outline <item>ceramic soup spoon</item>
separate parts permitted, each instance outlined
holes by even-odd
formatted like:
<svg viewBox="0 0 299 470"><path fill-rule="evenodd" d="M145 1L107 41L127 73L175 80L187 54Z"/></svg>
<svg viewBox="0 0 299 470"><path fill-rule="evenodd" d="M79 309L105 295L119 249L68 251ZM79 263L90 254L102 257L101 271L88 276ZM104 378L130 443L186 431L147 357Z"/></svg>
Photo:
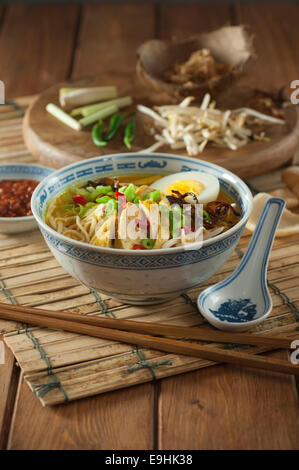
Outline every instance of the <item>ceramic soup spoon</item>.
<svg viewBox="0 0 299 470"><path fill-rule="evenodd" d="M226 279L204 290L198 297L198 308L207 321L217 328L224 330L235 331L243 331L251 328L264 320L270 313L272 309L272 300L267 287L267 266L276 230L278 225L285 205L285 200L278 198L272 198L267 201L264 207L253 235L247 250L236 270Z"/></svg>

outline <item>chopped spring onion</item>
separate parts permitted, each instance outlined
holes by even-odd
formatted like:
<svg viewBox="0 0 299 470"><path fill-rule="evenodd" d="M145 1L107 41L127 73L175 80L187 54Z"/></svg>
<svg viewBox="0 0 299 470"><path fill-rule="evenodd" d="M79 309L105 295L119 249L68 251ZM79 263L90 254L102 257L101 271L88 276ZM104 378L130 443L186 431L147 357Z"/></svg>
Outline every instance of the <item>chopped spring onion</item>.
<svg viewBox="0 0 299 470"><path fill-rule="evenodd" d="M111 192L112 192L112 187L108 185L109 186L97 186L96 188L96 192L99 194L107 194Z"/></svg>
<svg viewBox="0 0 299 470"><path fill-rule="evenodd" d="M60 98L60 103L62 107L72 108L89 104L101 101L114 99L117 98L117 88L114 86L104 86L101 87L80 88L61 95Z"/></svg>
<svg viewBox="0 0 299 470"><path fill-rule="evenodd" d="M99 120L104 119L109 116L117 112L119 108L115 105L109 105L104 108L99 110L96 112L85 117L78 121L82 127L85 127L89 125L94 123Z"/></svg>
<svg viewBox="0 0 299 470"><path fill-rule="evenodd" d="M107 203L105 209L105 215L108 216L112 215L115 209L116 210L118 208L118 204L116 200L114 199L110 199Z"/></svg>
<svg viewBox="0 0 299 470"><path fill-rule="evenodd" d="M120 193L124 194L126 189L127 189L127 186L124 186L118 189L119 194Z"/></svg>
<svg viewBox="0 0 299 470"><path fill-rule="evenodd" d="M211 218L207 211L205 210L203 210L203 217L208 221L212 220L211 219Z"/></svg>
<svg viewBox="0 0 299 470"><path fill-rule="evenodd" d="M141 243L144 248L149 249L153 249L155 244L155 241L153 239L147 238L145 239L143 239Z"/></svg>
<svg viewBox="0 0 299 470"><path fill-rule="evenodd" d="M111 198L108 196L103 196L101 197L96 199L96 202L99 204L105 204L112 199L113 198Z"/></svg>
<svg viewBox="0 0 299 470"><path fill-rule="evenodd" d="M75 120L75 119L65 112L60 108L54 104L53 103L49 103L46 107L47 112L54 116L55 118L59 120L73 129L78 131L82 129L81 123Z"/></svg>
<svg viewBox="0 0 299 470"><path fill-rule="evenodd" d="M144 196L143 200L151 199L152 200L157 203L160 198L160 190L156 190L154 191L149 193Z"/></svg>
<svg viewBox="0 0 299 470"><path fill-rule="evenodd" d="M135 189L133 184L129 184L127 188L125 189L124 194L126 197L127 201L132 202L135 198L136 197L135 193Z"/></svg>
<svg viewBox="0 0 299 470"><path fill-rule="evenodd" d="M86 211L86 210L85 206L84 206L80 204L79 205L80 209L79 212L79 216L81 219L84 215Z"/></svg>
<svg viewBox="0 0 299 470"><path fill-rule="evenodd" d="M78 188L77 191L78 194L84 197L87 201L91 202L93 200L91 196L91 193L84 188Z"/></svg>

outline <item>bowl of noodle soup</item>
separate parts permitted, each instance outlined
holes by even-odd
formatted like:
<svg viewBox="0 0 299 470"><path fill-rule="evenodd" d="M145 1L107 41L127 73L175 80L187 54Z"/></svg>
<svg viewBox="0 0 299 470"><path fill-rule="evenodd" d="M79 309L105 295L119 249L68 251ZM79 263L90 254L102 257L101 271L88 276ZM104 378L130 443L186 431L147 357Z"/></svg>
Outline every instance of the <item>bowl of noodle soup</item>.
<svg viewBox="0 0 299 470"><path fill-rule="evenodd" d="M193 158L168 154L149 154L128 153L102 157L98 157L72 164L53 173L39 184L32 195L32 211L46 242L57 260L67 272L87 287L117 299L125 303L145 305L163 302L176 297L210 278L225 262L235 248L251 212L252 198L250 191L243 181L234 174L219 166ZM153 205L162 204L163 193L159 193L159 202L140 200L135 198L136 194L129 198L129 193L133 187L139 191L139 186L131 182L148 180L149 177L158 182L168 175L181 172L198 172L219 181L220 193L224 194L228 202L218 202L224 206L230 207L229 201L238 210L238 215L233 224L223 228L209 226L211 219L205 219L204 228L197 230L192 226L192 232L201 233L202 237L175 242L169 238L163 243L156 242L149 246L148 238L140 238L136 244L131 240L121 240L121 237L108 235L112 218L108 216L108 207L121 207L126 210L138 200L137 206L146 212L147 202ZM124 191L132 203L121 204ZM120 226L122 212L114 210ZM119 182L117 188L109 187L115 179ZM210 216L203 209L204 218ZM203 206L211 214L211 208ZM158 194L156 189L149 194ZM138 224L142 226L139 214ZM177 198L178 192L172 191ZM151 199L147 195L142 199ZM122 188L123 181L128 181Z"/></svg>

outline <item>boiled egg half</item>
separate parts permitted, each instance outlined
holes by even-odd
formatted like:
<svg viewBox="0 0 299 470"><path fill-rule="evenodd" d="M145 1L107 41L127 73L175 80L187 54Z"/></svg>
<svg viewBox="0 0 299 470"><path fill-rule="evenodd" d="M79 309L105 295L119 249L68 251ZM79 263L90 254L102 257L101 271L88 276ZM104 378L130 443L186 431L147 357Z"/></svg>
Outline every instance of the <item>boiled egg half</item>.
<svg viewBox="0 0 299 470"><path fill-rule="evenodd" d="M202 203L202 204L217 200L220 188L218 178L212 175L201 172L193 171L186 172L183 172L171 174L155 181L151 186L155 189L162 191L167 195L173 195L172 191L178 191L182 194L190 192L194 193L197 197L198 203Z"/></svg>

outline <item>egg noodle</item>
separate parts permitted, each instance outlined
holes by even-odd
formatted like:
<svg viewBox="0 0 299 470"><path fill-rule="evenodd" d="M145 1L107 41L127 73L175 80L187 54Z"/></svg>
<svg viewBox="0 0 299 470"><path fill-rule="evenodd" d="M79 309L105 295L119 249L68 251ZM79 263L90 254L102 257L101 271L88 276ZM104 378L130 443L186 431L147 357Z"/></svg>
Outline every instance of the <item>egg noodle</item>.
<svg viewBox="0 0 299 470"><path fill-rule="evenodd" d="M233 206L219 197L219 186L217 178L213 177L217 183L208 191L203 181L192 179L179 180L175 179L169 184L169 176L156 180L151 186L146 184L120 183L118 179L103 178L98 181L90 181L85 184L71 186L49 203L45 217L46 223L53 229L69 238L97 246L127 249L156 249L183 246L187 248L194 242L199 242L217 235L234 225L239 219L239 215ZM204 200L210 199L207 203L202 203L200 197L201 193ZM165 191L156 188L167 185ZM172 176L186 175L183 173ZM215 193L218 200L214 200ZM198 178L202 175L198 172Z"/></svg>

